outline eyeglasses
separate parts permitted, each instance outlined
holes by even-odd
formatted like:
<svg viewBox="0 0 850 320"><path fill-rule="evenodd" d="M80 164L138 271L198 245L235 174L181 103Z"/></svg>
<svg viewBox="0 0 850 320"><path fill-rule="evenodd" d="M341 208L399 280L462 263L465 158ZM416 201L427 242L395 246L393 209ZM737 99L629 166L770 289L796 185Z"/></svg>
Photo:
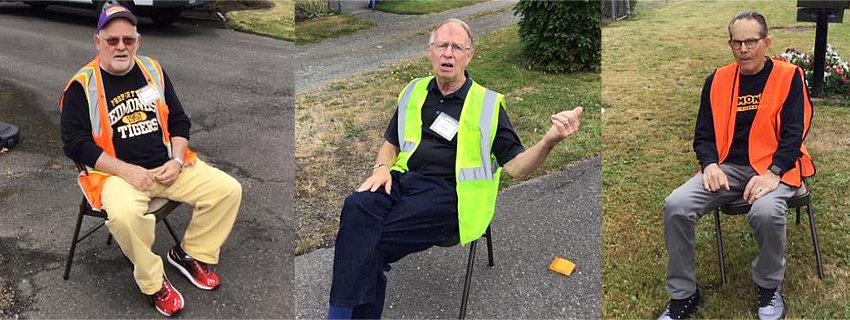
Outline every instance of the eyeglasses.
<svg viewBox="0 0 850 320"><path fill-rule="evenodd" d="M123 42L125 46L131 46L135 44L137 40L137 37L115 37L111 38L100 38L103 40L109 45L112 46L117 46L119 42L119 41Z"/></svg>
<svg viewBox="0 0 850 320"><path fill-rule="evenodd" d="M742 45L745 45L748 49L752 49L756 47L756 46L760 40L764 39L764 37L759 38L743 40L738 40L730 39L729 42L732 48L738 50L736 49L741 49Z"/></svg>
<svg viewBox="0 0 850 320"><path fill-rule="evenodd" d="M469 47L465 47L465 48L460 45L455 43L456 44L451 44L451 48L453 53L462 53L468 50L470 50L473 48ZM433 42L429 45L434 46L440 51L444 52L449 49L450 46L448 42L444 42L437 44Z"/></svg>

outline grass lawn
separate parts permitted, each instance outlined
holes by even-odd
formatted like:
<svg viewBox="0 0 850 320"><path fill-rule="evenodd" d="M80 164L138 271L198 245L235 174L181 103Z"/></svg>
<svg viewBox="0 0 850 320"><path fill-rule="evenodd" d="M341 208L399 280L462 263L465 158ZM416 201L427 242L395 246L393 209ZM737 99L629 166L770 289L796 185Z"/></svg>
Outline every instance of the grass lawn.
<svg viewBox="0 0 850 320"><path fill-rule="evenodd" d="M235 29L244 32L252 33L289 41L295 40L294 13L294 0L276 0L270 1L273 6L272 8L256 10L246 10L232 11L227 13L227 17L231 26Z"/></svg>
<svg viewBox="0 0 850 320"><path fill-rule="evenodd" d="M343 199L368 177L377 150L383 140L382 136L395 109L397 95L412 78L429 75L430 65L425 56L398 65L337 81L323 87L299 93L296 98L296 174L296 213L299 224L299 243L295 254L300 254L322 246L332 245L338 225L338 217ZM535 176L564 169L568 164L600 154L600 75L596 73L583 73L567 75L551 75L529 70L523 63L516 25L482 37L476 44L477 52L468 70L472 78L484 86L505 94L507 99L506 110L524 145L528 147L539 141L550 126L550 114L579 106L585 107L580 132L560 144ZM506 177L503 181L503 187L518 182Z"/></svg>
<svg viewBox="0 0 850 320"><path fill-rule="evenodd" d="M324 39L337 37L373 27L375 24L371 21L365 19L347 15L341 14L316 18L295 23L296 35L295 45L318 42Z"/></svg>
<svg viewBox="0 0 850 320"><path fill-rule="evenodd" d="M382 0L377 3L376 9L382 11L399 14L409 14L414 15L436 13L488 1L490 0L454 0L450 1L440 0Z"/></svg>
<svg viewBox="0 0 850 320"><path fill-rule="evenodd" d="M602 96L605 108L602 158L603 318L652 318L658 316L668 299L665 290L666 254L663 235L662 207L665 196L696 173L698 165L691 145L702 85L706 76L716 68L734 61L728 45L727 23L738 12L753 8L766 16L773 44L767 54L773 56L791 45L807 51L814 45L814 23L796 23L796 1L731 2L727 1L678 1L643 12L634 19L612 23L603 28ZM815 115L806 143L814 157L817 174L810 182L826 276L823 281L818 280L807 217L799 227L789 218L787 229L787 265L784 290L789 318L850 318L850 199L847 194L850 177L850 101L814 101ZM723 217L728 284L721 287L712 216L708 215L698 224L696 232L697 277L706 301L696 318L755 318L757 299L750 266L758 251L744 216ZM850 58L850 24L830 24L829 40L845 59Z"/></svg>

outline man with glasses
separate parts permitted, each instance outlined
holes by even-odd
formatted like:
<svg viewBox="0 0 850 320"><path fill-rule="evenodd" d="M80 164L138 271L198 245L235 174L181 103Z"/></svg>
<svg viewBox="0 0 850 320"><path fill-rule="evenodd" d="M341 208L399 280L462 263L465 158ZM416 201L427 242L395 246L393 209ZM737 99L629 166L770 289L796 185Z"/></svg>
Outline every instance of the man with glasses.
<svg viewBox="0 0 850 320"><path fill-rule="evenodd" d="M742 198L752 205L747 218L760 252L752 264L752 276L757 288L759 319L781 319L786 312L781 291L785 268L785 248L786 200L795 194L803 178L815 174L812 160L802 143L811 123L812 109L802 70L792 64L764 57L771 43L765 18L757 12L747 11L739 14L728 23L729 44L736 62L718 69L705 79L693 145L702 170L666 198L664 212L665 239L668 254L667 291L671 299L660 319L687 319L703 301L695 279L695 224L703 213L723 204Z"/></svg>
<svg viewBox="0 0 850 320"><path fill-rule="evenodd" d="M493 216L501 166L514 177L526 177L540 166L557 143L578 130L581 107L551 115L551 127L541 141L525 151L504 110L505 100L501 94L487 89L473 81L465 69L474 55L473 36L466 23L457 19L448 19L437 26L431 33L427 48L434 76L415 79L409 83L399 96L397 110L389 124L374 164L372 174L344 203L336 242L328 319L380 318L383 310L389 265L412 253L455 240L465 244L481 237Z"/></svg>
<svg viewBox="0 0 850 320"><path fill-rule="evenodd" d="M93 210L106 210L108 218L106 225L123 252L134 265L134 277L142 293L148 295L157 310L168 317L183 309L183 298L165 276L162 259L150 250L154 241L156 218L146 214L151 198L160 197L180 201L195 207L181 244L171 248L167 260L194 285L203 290L214 290L220 285L220 278L209 266L218 263L220 248L231 230L241 201L241 186L236 180L225 173L204 163L189 148L190 120L184 111L168 76L156 60L135 54L142 42L136 28L137 19L126 7L115 4L105 6L99 17L97 30L93 39L98 55L73 77L64 90L61 102L61 132L65 155L88 168L77 180Z"/></svg>

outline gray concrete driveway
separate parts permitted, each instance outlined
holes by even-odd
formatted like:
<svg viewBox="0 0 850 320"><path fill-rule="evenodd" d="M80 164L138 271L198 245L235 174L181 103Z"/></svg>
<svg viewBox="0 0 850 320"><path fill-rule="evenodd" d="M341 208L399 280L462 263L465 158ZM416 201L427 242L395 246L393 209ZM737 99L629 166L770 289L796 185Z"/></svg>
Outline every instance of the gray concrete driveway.
<svg viewBox="0 0 850 320"><path fill-rule="evenodd" d="M516 4L519 0L496 0L428 15L401 15L369 10L359 10L355 8L364 5L362 1L356 1L346 5L346 10L351 11L358 17L370 20L376 23L375 27L349 35L316 43L299 46L294 54L296 67L296 90L311 88L338 78L354 75L402 60L425 54L426 45L432 28L447 18L460 18L467 22L476 37L516 23L517 19L509 8Z"/></svg>
<svg viewBox="0 0 850 320"><path fill-rule="evenodd" d="M500 193L492 228L494 249L495 267L488 269L485 242L479 243L468 307L468 318L538 319L543 318L582 318L597 319L601 317L601 259L600 210L601 162L598 156L566 168L561 172L541 177L507 189ZM387 300L383 316L390 319L410 318L414 319L453 318L458 316L468 249L456 246L451 248L435 248L408 256L395 264L388 274ZM325 318L331 279L333 249L328 247L295 258L296 318ZM564 276L548 270L548 265L557 255L578 264L572 276Z"/></svg>
<svg viewBox="0 0 850 320"><path fill-rule="evenodd" d="M293 249L295 238L292 216L294 166L293 151L293 44L268 38L183 23L160 29L152 27L148 19L140 19L141 53L161 60L193 122L191 145L205 160L236 177L244 186L243 204L233 231L223 249L217 270L224 282L219 290L202 293L167 265L166 272L187 301L182 318L293 318ZM32 12L24 5L0 2L0 119L21 125L24 139L20 147L0 156L0 278L14 288L17 298L16 310L24 318L159 318L140 293L117 245L106 246L107 231L101 230L79 246L70 280L64 282L61 277L80 199L72 162L62 154L58 131L58 98L67 79L94 55L92 36L96 19L93 13L72 9L50 9L43 13ZM170 220L180 230L184 230L191 213L185 206L172 213ZM160 225L154 250L162 255L174 244ZM90 217L84 227L101 222Z"/></svg>

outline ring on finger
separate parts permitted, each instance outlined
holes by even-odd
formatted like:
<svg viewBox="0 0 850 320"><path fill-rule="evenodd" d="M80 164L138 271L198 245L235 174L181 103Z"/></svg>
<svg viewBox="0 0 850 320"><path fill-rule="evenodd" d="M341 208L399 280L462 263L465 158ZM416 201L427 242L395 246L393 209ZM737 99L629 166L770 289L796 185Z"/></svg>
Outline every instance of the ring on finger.
<svg viewBox="0 0 850 320"><path fill-rule="evenodd" d="M566 126L569 125L569 120L565 120L561 123L564 123L562 124Z"/></svg>

